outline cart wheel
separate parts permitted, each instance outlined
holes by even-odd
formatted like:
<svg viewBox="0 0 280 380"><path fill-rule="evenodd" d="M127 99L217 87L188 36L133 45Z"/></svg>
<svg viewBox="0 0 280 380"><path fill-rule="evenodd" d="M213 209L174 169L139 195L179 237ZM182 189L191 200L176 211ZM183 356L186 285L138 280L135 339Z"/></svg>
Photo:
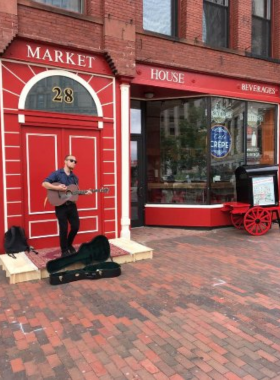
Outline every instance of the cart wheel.
<svg viewBox="0 0 280 380"><path fill-rule="evenodd" d="M247 232L252 235L259 236L264 234L270 229L271 225L271 213L265 209L261 207L253 207L247 211L244 217L244 226Z"/></svg>
<svg viewBox="0 0 280 380"><path fill-rule="evenodd" d="M234 227L240 230L243 230L244 228L244 214L232 214L231 212L231 220Z"/></svg>

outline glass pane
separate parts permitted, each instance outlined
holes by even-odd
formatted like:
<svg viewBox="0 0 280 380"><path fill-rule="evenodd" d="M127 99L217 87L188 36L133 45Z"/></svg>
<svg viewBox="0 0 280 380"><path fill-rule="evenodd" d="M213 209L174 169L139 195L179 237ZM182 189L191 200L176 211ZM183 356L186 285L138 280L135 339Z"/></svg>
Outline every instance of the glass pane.
<svg viewBox="0 0 280 380"><path fill-rule="evenodd" d="M228 0L206 0L204 1L209 2L225 6L228 6Z"/></svg>
<svg viewBox="0 0 280 380"><path fill-rule="evenodd" d="M147 161L148 203L207 204L217 204L236 200L235 172L236 168L244 164L262 164L271 165L276 163L275 147L276 143L276 133L275 126L277 118L275 105L252 102L247 103L240 100L216 97L211 99L211 124L209 148L207 146L207 98L182 100L154 101L147 103ZM207 166L208 148L211 156L210 173L207 172ZM245 162L245 148L248 156ZM245 140L245 128L248 134Z"/></svg>
<svg viewBox="0 0 280 380"><path fill-rule="evenodd" d="M248 103L248 113L247 120L248 118L247 135L247 164L253 165L256 164L275 164L275 118L276 106L267 104L257 103Z"/></svg>
<svg viewBox="0 0 280 380"><path fill-rule="evenodd" d="M68 10L77 12L81 13L82 11L81 2L83 1L79 0L33 0L38 2L49 5L54 6Z"/></svg>
<svg viewBox="0 0 280 380"><path fill-rule="evenodd" d="M172 0L143 0L143 29L163 34L170 35L172 34L172 15L171 11L172 7L171 6Z"/></svg>
<svg viewBox="0 0 280 380"><path fill-rule="evenodd" d="M234 172L237 167L245 163L244 158L244 126L245 102L231 99L219 98L211 98L211 165L210 174L211 182L210 203L221 203L236 200L235 187L235 177Z"/></svg>
<svg viewBox="0 0 280 380"><path fill-rule="evenodd" d="M252 52L255 54L266 57L270 55L270 22L265 20L253 17L252 22Z"/></svg>
<svg viewBox="0 0 280 380"><path fill-rule="evenodd" d="M136 134L141 134L141 122L142 116L140 102L138 101L132 101L131 104L130 116L131 128L131 132L129 133Z"/></svg>
<svg viewBox="0 0 280 380"><path fill-rule="evenodd" d="M28 94L25 105L25 109L39 110L53 112L70 113L91 115L93 116L97 115L97 110L96 105L90 94L81 84L70 78L62 76L53 76L41 80L34 85Z"/></svg>
<svg viewBox="0 0 280 380"><path fill-rule="evenodd" d="M137 220L138 218L138 191L137 193L138 187L138 148L137 143L136 141L132 141L130 142L131 154L131 161L130 165L131 171L131 216L132 220Z"/></svg>
<svg viewBox="0 0 280 380"><path fill-rule="evenodd" d="M252 3L252 14L256 16L261 17L266 19L270 19L270 11L271 7L270 0L253 0Z"/></svg>
<svg viewBox="0 0 280 380"><path fill-rule="evenodd" d="M209 45L215 47L228 47L228 8L207 2L204 2L203 21L203 35L202 37L204 42Z"/></svg>
<svg viewBox="0 0 280 380"><path fill-rule="evenodd" d="M196 204L205 204L207 200L206 194L207 142L206 111L206 99L196 99L194 100L179 100L159 102L151 102L147 103L147 149L148 171L147 175L148 179L148 202L153 203L173 203Z"/></svg>

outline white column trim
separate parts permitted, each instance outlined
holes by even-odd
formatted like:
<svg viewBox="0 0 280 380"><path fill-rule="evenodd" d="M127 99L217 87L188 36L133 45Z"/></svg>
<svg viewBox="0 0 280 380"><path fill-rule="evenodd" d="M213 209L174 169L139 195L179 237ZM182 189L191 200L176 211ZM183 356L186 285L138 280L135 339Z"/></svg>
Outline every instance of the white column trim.
<svg viewBox="0 0 280 380"><path fill-rule="evenodd" d="M122 199L121 222L121 231L120 235L121 237L130 239L131 236L130 227L130 173L129 169L130 165L130 130L129 126L130 122L130 85L126 84L122 84L120 87L121 91L121 137L122 159L121 167L122 171L121 176L122 180L121 193Z"/></svg>
<svg viewBox="0 0 280 380"><path fill-rule="evenodd" d="M5 233L8 229L8 222L7 197L7 193L6 172L6 167L5 140L5 129L4 114L4 110L3 89L3 77L2 64L2 60L0 60L0 122L1 128L2 150L2 159L3 181L3 200L4 206L3 204L4 214L4 227Z"/></svg>

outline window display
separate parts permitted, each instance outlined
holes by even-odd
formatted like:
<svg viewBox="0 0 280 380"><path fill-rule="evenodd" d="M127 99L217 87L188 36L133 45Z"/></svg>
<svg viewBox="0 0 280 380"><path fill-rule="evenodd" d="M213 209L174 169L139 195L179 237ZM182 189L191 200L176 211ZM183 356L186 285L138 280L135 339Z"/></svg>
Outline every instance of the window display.
<svg viewBox="0 0 280 380"><path fill-rule="evenodd" d="M148 203L179 204L199 205L218 204L236 200L234 171L237 167L244 164L274 164L276 155L275 133L276 117L276 106L271 104L255 103L233 99L216 97L203 97L192 99L182 99L148 102L146 110L146 134L148 197Z"/></svg>

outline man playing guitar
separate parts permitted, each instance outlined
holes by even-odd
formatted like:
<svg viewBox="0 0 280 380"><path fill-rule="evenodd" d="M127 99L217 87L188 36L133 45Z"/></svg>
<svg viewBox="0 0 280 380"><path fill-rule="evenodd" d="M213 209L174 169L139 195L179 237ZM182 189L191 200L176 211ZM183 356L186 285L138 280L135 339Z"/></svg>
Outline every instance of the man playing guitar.
<svg viewBox="0 0 280 380"><path fill-rule="evenodd" d="M55 206L55 212L59 225L59 232L61 252L61 256L64 257L77 252L73 246L74 240L78 232L80 226L80 222L76 204L75 202L69 200L59 206ZM46 189L61 192L66 192L69 185L74 185L78 186L79 179L73 172L74 168L77 163L76 157L70 154L65 157L64 163L64 167L53 172L43 181L42 186ZM87 195L92 194L91 190L87 190L84 194ZM70 231L68 235L68 221L70 225Z"/></svg>

